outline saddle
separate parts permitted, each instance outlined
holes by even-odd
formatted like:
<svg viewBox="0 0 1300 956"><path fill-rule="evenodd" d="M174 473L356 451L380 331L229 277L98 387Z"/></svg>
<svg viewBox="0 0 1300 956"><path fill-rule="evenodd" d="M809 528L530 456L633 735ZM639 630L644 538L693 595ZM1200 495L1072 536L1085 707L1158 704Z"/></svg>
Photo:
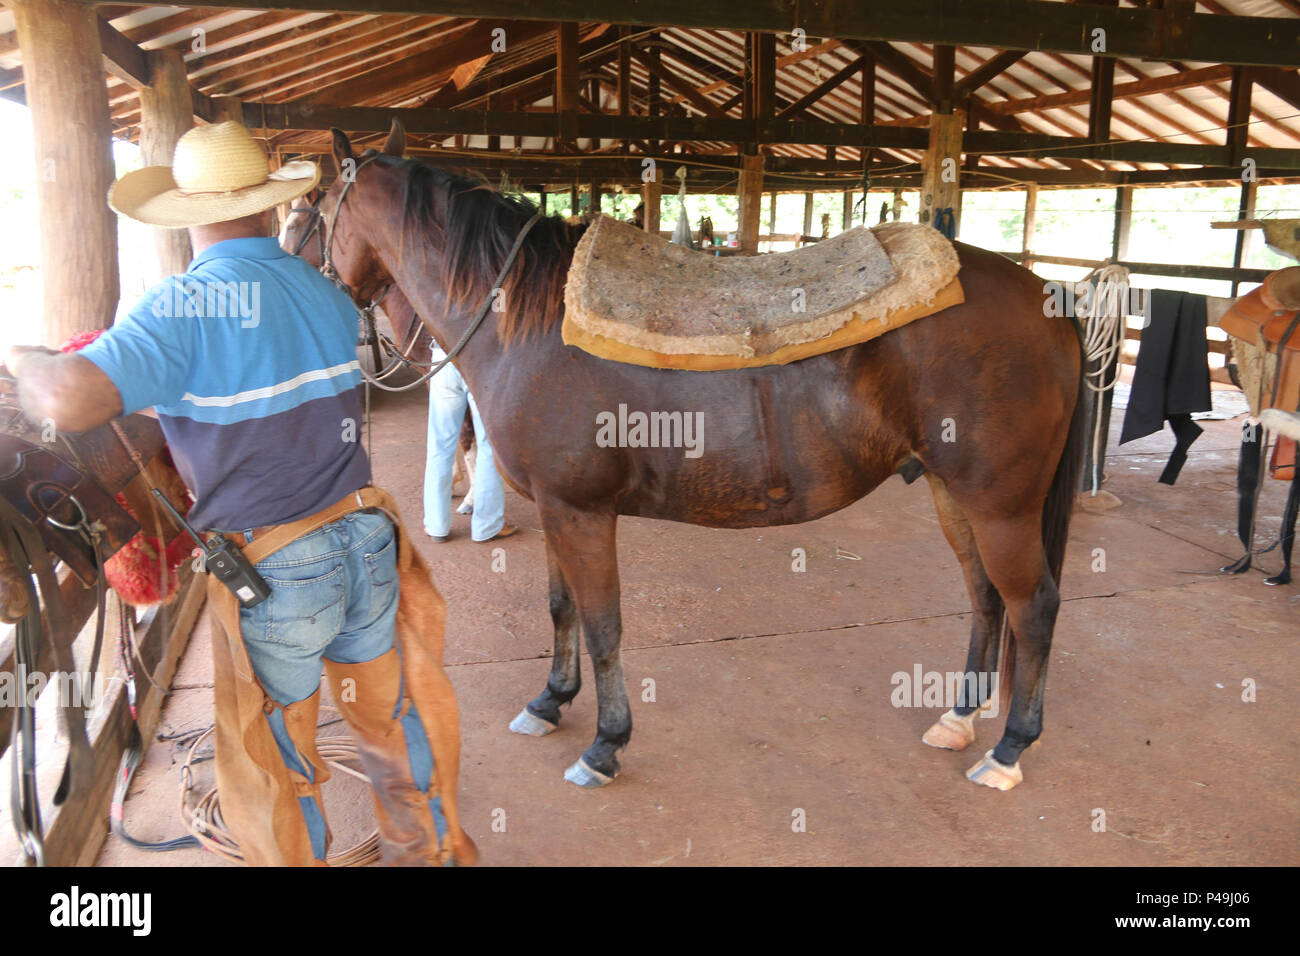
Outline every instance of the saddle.
<svg viewBox="0 0 1300 956"><path fill-rule="evenodd" d="M0 399L0 495L36 529L47 550L57 556L85 586L95 585L101 563L118 550L140 530L138 522L113 497L138 475L137 466L121 440L109 425L82 434L46 433L28 419L10 398ZM153 460L163 446L163 435L156 420L133 414L118 423L145 461ZM83 523L93 529L93 539L87 536Z"/></svg>
<svg viewBox="0 0 1300 956"><path fill-rule="evenodd" d="M594 221L576 247L566 286L563 340L601 358L650 367L707 371L784 364L863 342L913 320L963 302L957 254L950 241L928 226L898 223L848 230L834 237L791 252L744 258L716 258L677 246L624 222L601 216Z"/></svg>
<svg viewBox="0 0 1300 956"><path fill-rule="evenodd" d="M1242 386L1253 414L1257 417L1270 408L1293 413L1300 405L1300 265L1273 272L1259 288L1238 299L1223 316L1219 326L1233 338L1233 352ZM1283 435L1275 451L1271 471L1275 478L1290 478L1294 476L1296 453L1295 440Z"/></svg>

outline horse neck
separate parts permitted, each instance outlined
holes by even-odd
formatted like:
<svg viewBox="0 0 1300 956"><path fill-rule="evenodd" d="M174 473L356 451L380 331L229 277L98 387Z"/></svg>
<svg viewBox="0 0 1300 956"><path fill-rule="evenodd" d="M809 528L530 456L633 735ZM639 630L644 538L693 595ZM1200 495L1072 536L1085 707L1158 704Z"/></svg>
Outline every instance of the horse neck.
<svg viewBox="0 0 1300 956"><path fill-rule="evenodd" d="M441 283L442 259L428 242L413 248L409 243L403 249L400 236L392 236L393 241L379 247L385 267L436 341L448 353L460 339L474 315L476 305L448 309L446 297ZM487 319L480 325L454 361L472 391L476 391L477 382L489 383L497 379L496 370L505 359L505 353L494 319L494 313L489 312Z"/></svg>
<svg viewBox="0 0 1300 956"><path fill-rule="evenodd" d="M382 217L387 235L378 238L376 246L384 266L443 349L449 352L460 339L483 302L479 301L448 309L445 291L442 286L443 261L432 242L403 239L400 217ZM532 361L544 361L549 353L563 348L559 327L548 329L526 342L515 342L509 350L502 341L497 325L497 313L489 309L487 316L455 359L455 364L478 401L477 383L482 382L488 391L507 378L496 373L515 355L527 354ZM480 405L493 402L486 391Z"/></svg>

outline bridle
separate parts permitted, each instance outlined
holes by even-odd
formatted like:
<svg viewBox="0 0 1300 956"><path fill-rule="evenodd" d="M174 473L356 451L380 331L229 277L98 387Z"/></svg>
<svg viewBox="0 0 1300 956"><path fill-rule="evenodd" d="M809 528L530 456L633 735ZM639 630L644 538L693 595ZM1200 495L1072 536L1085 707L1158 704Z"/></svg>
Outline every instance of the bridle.
<svg viewBox="0 0 1300 956"><path fill-rule="evenodd" d="M294 207L289 210L290 215L301 213L309 214L310 219L309 224L292 251L293 255L300 256L309 239L316 235L320 244L323 257L325 245L323 218L320 209L320 204L325 192L321 191L309 206Z"/></svg>
<svg viewBox="0 0 1300 956"><path fill-rule="evenodd" d="M422 386L461 353L474 333L484 321L509 270L513 265L528 233L543 216L539 211L529 219L519 231L492 287L459 339L442 360L432 365L415 381L403 386L389 386L382 381L401 363L409 367L424 367L410 361L404 354L414 342L420 326L419 318L413 323L408 342L393 364L377 373L369 373L362 369L362 375L367 383L389 392L403 392ZM335 231L345 201L361 170L383 154L375 153L360 160L351 174L345 178L332 219L327 220L319 208L320 196L313 205L316 231L324 220L325 236L322 251L321 273L356 303L357 298L353 290L341 277L333 261L332 252ZM359 307L361 317L372 339L377 369L381 367L378 348L378 338L373 312L393 286L390 281L366 305ZM299 249L305 243L305 238L299 242Z"/></svg>

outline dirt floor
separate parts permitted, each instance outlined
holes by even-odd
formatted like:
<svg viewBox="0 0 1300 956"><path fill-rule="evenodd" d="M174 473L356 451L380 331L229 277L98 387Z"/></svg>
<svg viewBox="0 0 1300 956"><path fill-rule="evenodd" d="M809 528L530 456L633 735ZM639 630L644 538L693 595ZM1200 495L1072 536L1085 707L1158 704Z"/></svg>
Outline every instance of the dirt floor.
<svg viewBox="0 0 1300 956"><path fill-rule="evenodd" d="M1176 487L1156 483L1173 440L1169 432L1111 451L1108 489L1123 505L1105 514L1077 513L1065 571L1063 603L1049 669L1044 736L1022 761L1026 782L1006 794L973 785L962 774L998 738L1003 719L979 720L977 743L962 754L931 749L920 738L941 709L891 705L892 674L961 669L970 623L958 566L939 531L926 485L893 478L863 502L806 526L724 532L633 518L620 523L626 673L636 729L617 782L599 791L580 791L561 777L595 734L595 699L585 658L584 688L557 732L539 740L509 733L506 724L545 684L551 646L543 543L533 505L510 492L506 514L523 532L502 542L507 569L494 573L492 548L469 541L468 518L457 517L451 542L420 541L449 604L447 660L463 711L462 813L487 865L610 864L1300 864L1300 744L1292 731L1300 587L1267 588L1260 573L1228 578L1209 573L1236 557L1234 480L1240 422L1209 420ZM375 477L404 503L409 527L420 530L425 418L423 394L376 398ZM184 828L177 809L182 753L163 740L153 744L127 802L127 823L138 837L176 836ZM210 631L201 625L186 655L159 731L174 734L211 722ZM350 846L373 827L365 785L337 773L325 791L337 848ZM101 865L227 865L200 850L149 855L108 837ZM1285 485L1269 481L1261 512L1261 532L1276 533ZM791 571L795 548L806 549L807 572ZM1243 701L1243 681L1254 682L1255 701Z"/></svg>

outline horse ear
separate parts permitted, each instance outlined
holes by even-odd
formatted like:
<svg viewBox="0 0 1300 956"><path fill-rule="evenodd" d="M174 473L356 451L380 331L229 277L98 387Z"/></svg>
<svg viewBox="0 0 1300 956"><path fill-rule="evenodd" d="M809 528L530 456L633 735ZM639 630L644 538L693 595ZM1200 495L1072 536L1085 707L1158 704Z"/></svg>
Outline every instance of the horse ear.
<svg viewBox="0 0 1300 956"><path fill-rule="evenodd" d="M341 170L345 168L344 164L345 160L355 159L351 143L346 134L336 127L331 127L333 153L337 166Z"/></svg>
<svg viewBox="0 0 1300 956"><path fill-rule="evenodd" d="M404 128L398 119L394 117L388 137L382 150L384 154L396 157L403 157L406 143Z"/></svg>

